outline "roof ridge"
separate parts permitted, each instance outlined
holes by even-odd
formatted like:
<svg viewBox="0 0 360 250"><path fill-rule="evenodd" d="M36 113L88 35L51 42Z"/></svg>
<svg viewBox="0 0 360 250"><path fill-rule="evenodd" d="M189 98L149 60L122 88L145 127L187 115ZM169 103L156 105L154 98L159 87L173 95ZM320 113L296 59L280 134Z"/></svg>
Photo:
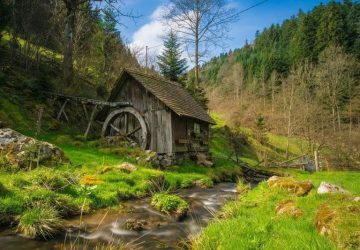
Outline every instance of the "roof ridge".
<svg viewBox="0 0 360 250"><path fill-rule="evenodd" d="M146 77L151 78L155 80L159 80L165 82L169 84L175 85L175 86L183 88L183 87L180 83L173 81L168 80L160 76L151 75L140 71L138 70L125 68L124 70L129 72L132 73L140 75Z"/></svg>

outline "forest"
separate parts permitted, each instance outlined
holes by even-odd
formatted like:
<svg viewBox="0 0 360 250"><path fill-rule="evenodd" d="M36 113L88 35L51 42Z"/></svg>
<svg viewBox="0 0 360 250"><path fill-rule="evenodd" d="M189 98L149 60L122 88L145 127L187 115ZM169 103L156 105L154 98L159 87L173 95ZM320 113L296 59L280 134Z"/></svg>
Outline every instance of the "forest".
<svg viewBox="0 0 360 250"><path fill-rule="evenodd" d="M163 0L1 0L0 5L0 249L8 250L51 249L69 250L178 249L210 250L267 249L360 249L360 5L358 1L311 1ZM260 31L253 30L254 38L244 33L247 27L257 26L267 27ZM243 46L231 40L230 29L239 38L247 39ZM277 23L271 23L279 9L286 10ZM249 24L247 17L270 16ZM135 43L141 34L146 41L139 45Z"/></svg>
<svg viewBox="0 0 360 250"><path fill-rule="evenodd" d="M217 111L225 108L231 110L227 115L226 119L234 124L247 127L256 127L258 119L263 119L265 123L265 130L291 137L303 138L308 144L303 150L309 152L316 150L322 150L329 168L336 168L359 167L360 88L359 83L359 53L360 49L359 24L360 11L359 5L350 1L338 2L332 2L325 4L321 4L307 13L301 12L280 24L273 24L261 32L257 31L255 40L251 43L247 43L243 48L228 52L212 59L201 68L201 77L204 87L207 91L210 102L210 110Z"/></svg>

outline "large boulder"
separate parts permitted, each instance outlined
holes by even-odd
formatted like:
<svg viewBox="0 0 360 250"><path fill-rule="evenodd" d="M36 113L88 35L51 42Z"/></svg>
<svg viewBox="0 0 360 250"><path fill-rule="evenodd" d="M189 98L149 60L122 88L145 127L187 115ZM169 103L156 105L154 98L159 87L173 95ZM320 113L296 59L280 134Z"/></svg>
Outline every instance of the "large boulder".
<svg viewBox="0 0 360 250"><path fill-rule="evenodd" d="M9 128L2 128L0 131L0 156L7 161L8 164L21 168L29 168L37 166L38 164L50 166L57 165L61 163L68 162L68 159L64 155L63 151L56 146L50 143L37 140L31 137L26 136L20 133Z"/></svg>

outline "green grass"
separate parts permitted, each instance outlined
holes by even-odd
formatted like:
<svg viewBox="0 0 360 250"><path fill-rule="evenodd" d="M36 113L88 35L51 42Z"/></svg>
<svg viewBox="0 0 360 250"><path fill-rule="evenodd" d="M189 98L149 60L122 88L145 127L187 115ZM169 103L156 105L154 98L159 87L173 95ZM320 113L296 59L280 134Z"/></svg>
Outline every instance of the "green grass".
<svg viewBox="0 0 360 250"><path fill-rule="evenodd" d="M65 218L101 208L121 205L123 200L143 197L159 191L174 191L180 188L186 188L194 186L198 186L203 188L212 186L214 182L225 180L234 181L241 173L239 167L229 161L217 160L215 168L198 167L194 162L188 161L164 171L156 169L148 164L138 163L134 158L139 157L145 157L144 152L136 148L115 148L111 149L99 148L102 142L93 141L87 142L76 135L76 131L68 131L63 129L57 132L47 132L40 135L40 139L54 143L61 148L69 159L70 163L55 167L41 166L30 171L10 171L6 169L0 169L0 218L8 217L12 219L3 223L8 224L15 221L15 217L22 217L28 213L32 214L39 211L29 211L29 209L53 208L61 218ZM129 172L121 171L117 166L128 161L137 167L137 171ZM23 231L28 233L32 237L38 237L42 233L34 235L23 223ZM26 134L33 134L30 130Z"/></svg>
<svg viewBox="0 0 360 250"><path fill-rule="evenodd" d="M157 208L160 212L168 214L175 214L178 216L184 216L187 212L189 208L189 205L185 200L178 196L165 193L158 193L153 195L151 202L151 204Z"/></svg>
<svg viewBox="0 0 360 250"><path fill-rule="evenodd" d="M360 177L360 173L344 172L329 172L325 173L318 173L311 175L307 174L295 174L300 179L311 179L316 187L307 196L299 197L290 193L286 190L278 189L270 189L265 181L250 192L242 193L237 201L231 202L226 205L219 214L217 219L212 222L198 237L193 240L193 249L337 249L341 248L356 249L360 243L360 239L356 235L360 225L358 218L360 211L360 205L352 200L354 196L328 195L317 195L316 190L321 180L337 184L342 185L355 195L359 195L359 188L355 181ZM339 218L335 223L335 234L327 237L321 235L316 231L315 218L317 213L322 204L328 204L331 208L335 210ZM297 219L289 215L277 215L275 211L280 202L289 199L295 201L296 206L302 211L302 215ZM355 206L353 214L347 210L349 206Z"/></svg>
<svg viewBox="0 0 360 250"><path fill-rule="evenodd" d="M51 237L62 228L62 221L58 213L54 208L50 207L36 207L27 210L21 215L18 227L19 232L29 237L34 238L45 238Z"/></svg>

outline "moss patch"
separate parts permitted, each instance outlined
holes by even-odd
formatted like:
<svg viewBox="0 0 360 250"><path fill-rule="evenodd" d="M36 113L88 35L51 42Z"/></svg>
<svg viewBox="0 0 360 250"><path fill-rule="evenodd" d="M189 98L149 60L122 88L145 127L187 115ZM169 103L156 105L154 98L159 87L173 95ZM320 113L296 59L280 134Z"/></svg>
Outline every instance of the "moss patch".
<svg viewBox="0 0 360 250"><path fill-rule="evenodd" d="M160 212L168 214L174 215L179 219L181 219L185 217L187 213L189 208L189 204L184 200L178 196L164 193L158 193L153 196L151 202L152 205L157 208Z"/></svg>

